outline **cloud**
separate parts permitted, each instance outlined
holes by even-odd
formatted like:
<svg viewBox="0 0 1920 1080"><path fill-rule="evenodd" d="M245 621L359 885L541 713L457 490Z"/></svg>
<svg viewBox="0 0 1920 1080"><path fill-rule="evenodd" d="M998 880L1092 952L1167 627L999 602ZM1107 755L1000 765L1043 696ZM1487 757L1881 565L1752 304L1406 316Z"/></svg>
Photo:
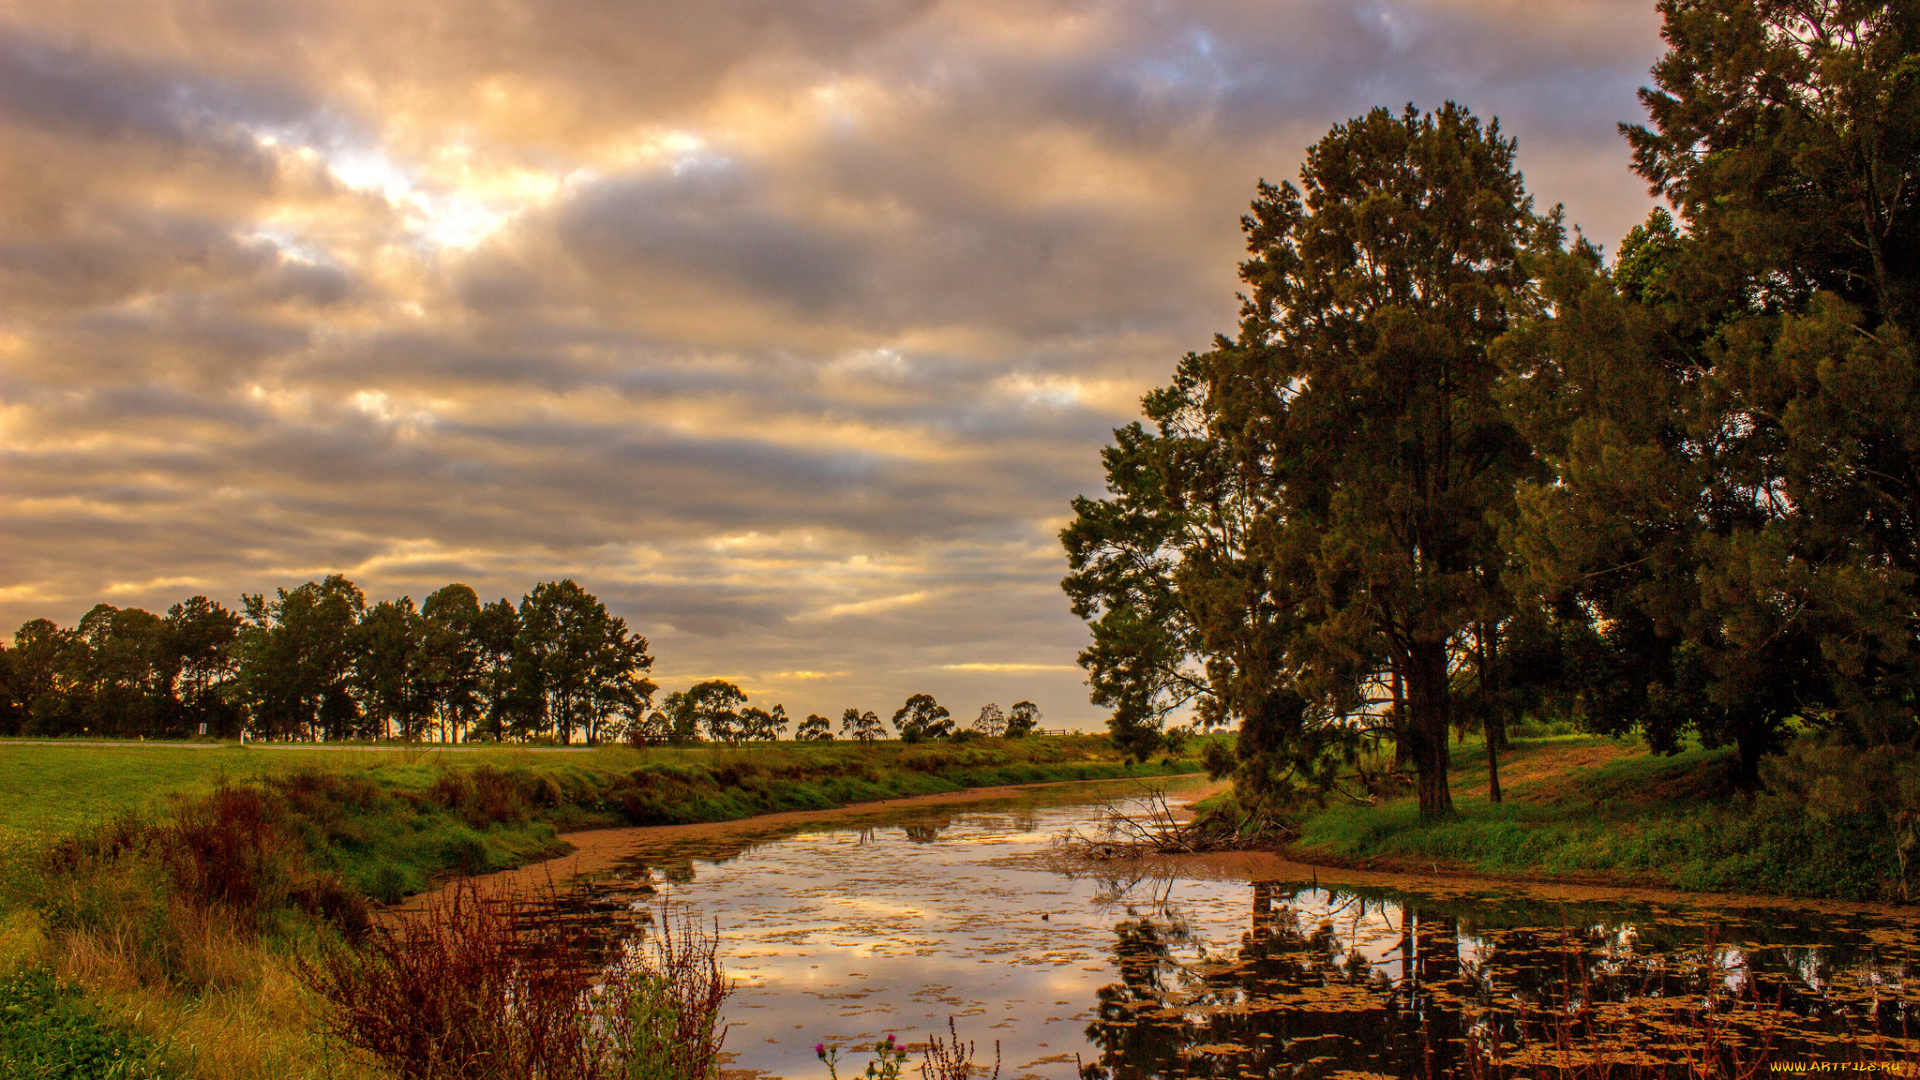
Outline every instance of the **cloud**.
<svg viewBox="0 0 1920 1080"><path fill-rule="evenodd" d="M0 619L74 618L98 600L160 608L195 591L223 599L344 571L375 595L424 594L452 579L515 598L540 580L574 575L652 639L665 686L728 671L797 712L874 708L929 690L956 708L1029 697L1062 723L1097 722L1072 659L1086 637L1056 588L1064 567L1055 536L1070 497L1099 490L1098 449L1180 356L1234 323L1239 217L1258 178L1291 178L1308 142L1366 107L1458 99L1517 135L1533 191L1608 242L1646 213L1616 131L1659 48L1656 13L1642 0L1415 0L1158 3L727 0L710 4L297 0L269 5L28 0L0 22L0 532Z"/></svg>

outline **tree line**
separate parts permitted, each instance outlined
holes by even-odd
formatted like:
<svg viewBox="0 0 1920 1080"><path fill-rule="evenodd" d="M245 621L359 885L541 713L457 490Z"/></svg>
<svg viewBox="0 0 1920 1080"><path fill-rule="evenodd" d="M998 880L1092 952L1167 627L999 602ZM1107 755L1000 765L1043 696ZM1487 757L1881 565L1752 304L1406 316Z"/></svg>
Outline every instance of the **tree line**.
<svg viewBox="0 0 1920 1080"><path fill-rule="evenodd" d="M751 740L774 740L784 736L791 720L781 703L767 709L747 704L747 694L733 683L718 679L700 682L686 690L670 692L631 734L640 740L683 743L706 739L733 744ZM968 728L959 728L950 712L929 694L915 693L890 718L895 733L906 742L974 736L1020 738L1032 732L1043 717L1032 701L1017 702L1008 712L995 703L985 705ZM875 712L849 707L841 714L839 738L869 743L886 737L886 727ZM832 720L821 714L810 714L796 724L793 737L796 741L823 742L835 739Z"/></svg>
<svg viewBox="0 0 1920 1080"><path fill-rule="evenodd" d="M409 596L369 604L363 592L344 576L335 575L288 590L243 596L238 612L200 595L172 606L163 617L141 609L96 605L71 629L41 618L20 626L9 649L0 642L0 731L10 735L168 737L200 733L288 740L534 738L603 740L645 713L654 692L648 643L571 579L539 584L516 604L504 598L486 604L465 584L449 584L417 606Z"/></svg>
<svg viewBox="0 0 1920 1080"><path fill-rule="evenodd" d="M738 742L782 738L790 724L784 706L754 707L736 684L712 679L669 694L655 707L649 643L572 579L538 584L516 604L505 598L486 603L466 584L447 584L416 606L409 596L369 604L363 592L344 576L335 575L288 590L243 596L238 611L199 595L174 605L163 614L99 603L69 629L44 618L26 622L0 650L0 735L176 738L197 734L282 740L393 739L450 742L493 740ZM959 733L951 715L928 694L914 694L891 719L902 739L952 738ZM1008 713L989 703L968 730L989 736L1024 735L1041 720L1034 703L1022 700ZM842 716L840 737L867 742L887 736L876 713L850 708ZM795 739L832 740L828 718L812 714L798 723Z"/></svg>
<svg viewBox="0 0 1920 1080"><path fill-rule="evenodd" d="M1423 815L1450 813L1448 731L1466 725L1486 730L1493 798L1506 724L1529 713L1571 716L1594 732L1640 733L1655 750L1676 751L1686 738L1735 747L1743 784L1800 724L1853 748L1920 744L1920 380L1913 340L1920 295L1920 9L1913 4L1818 0L1661 0L1667 49L1642 96L1649 122L1622 126L1637 172L1666 203L1626 237L1613 261L1526 194L1511 140L1455 103L1433 112L1377 110L1334 128L1308 152L1298 185L1260 183L1248 217L1239 332L1187 357L1103 452L1108 497L1076 500L1063 539L1072 571L1062 584L1094 639L1080 659L1121 743L1148 751L1175 710L1242 730L1231 767L1242 790L1264 795L1315 787L1367 739L1389 740L1415 772Z"/></svg>

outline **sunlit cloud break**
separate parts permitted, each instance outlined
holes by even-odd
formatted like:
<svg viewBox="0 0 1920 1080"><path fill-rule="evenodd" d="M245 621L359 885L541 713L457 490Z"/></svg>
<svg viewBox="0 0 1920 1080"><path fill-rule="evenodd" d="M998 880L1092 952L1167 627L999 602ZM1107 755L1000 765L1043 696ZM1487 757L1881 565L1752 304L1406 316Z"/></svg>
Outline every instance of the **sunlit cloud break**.
<svg viewBox="0 0 1920 1080"><path fill-rule="evenodd" d="M921 691L961 714L990 701L1032 700L1062 727L1100 725L1074 658L1088 640L1057 586L1067 569L1056 537L1073 496L1101 491L1099 450L1181 357L1235 326L1239 221L1258 180L1292 177L1309 142L1370 107L1460 100L1516 137L1530 189L1605 242L1645 217L1648 199L1614 125L1642 118L1634 93L1662 48L1653 4L1568 0L1545 12L1467 0L973 5L504 0L486 5L295 0L263 8L166 0L20 0L0 25L0 631L43 616L71 626L97 601L160 610L198 591L223 602L343 571L373 597L424 596L453 580L515 601L540 581L572 576L650 640L665 691L704 671L766 672L791 712L889 711Z"/></svg>

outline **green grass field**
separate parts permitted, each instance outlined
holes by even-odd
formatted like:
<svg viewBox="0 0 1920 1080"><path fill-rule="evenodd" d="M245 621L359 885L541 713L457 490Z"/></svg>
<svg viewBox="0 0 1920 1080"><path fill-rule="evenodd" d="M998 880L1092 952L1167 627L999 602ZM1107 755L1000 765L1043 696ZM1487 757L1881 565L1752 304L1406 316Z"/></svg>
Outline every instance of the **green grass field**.
<svg viewBox="0 0 1920 1080"><path fill-rule="evenodd" d="M1897 860L1890 833L1849 815L1810 813L1803 801L1783 792L1740 793L1732 786L1732 751L1691 748L1673 757L1654 755L1637 744L1586 735L1516 741L1501 763L1505 799L1497 805L1488 801L1484 743L1456 744L1451 778L1457 818L1424 823L1411 796L1365 806L1337 800L1303 818L1296 856L1348 864L1425 869L1433 866L1493 875L1658 885L1694 890L1884 900L1898 894Z"/></svg>
<svg viewBox="0 0 1920 1080"><path fill-rule="evenodd" d="M802 785L828 774L855 777L859 783L803 799L808 807L984 785L1095 778L1169 771L1163 764L1126 769L1100 736L1071 736L950 744L853 743L849 742L750 744L735 748L708 744L638 749L623 746L553 752L511 747L452 750L431 748L295 748L225 744L213 748L0 741L0 838L19 840L73 834L126 813L159 813L177 796L202 794L223 783L245 783L312 770L361 775L388 791L424 793L448 772L486 768L548 776L576 791L604 787L614 778L641 770L686 777L697 771L730 768L743 774L771 771ZM562 828L622 823L614 813L599 817L584 812L554 823ZM725 793L717 788L696 793L709 801ZM739 816L772 808L741 805ZM1190 759L1180 769L1196 768Z"/></svg>

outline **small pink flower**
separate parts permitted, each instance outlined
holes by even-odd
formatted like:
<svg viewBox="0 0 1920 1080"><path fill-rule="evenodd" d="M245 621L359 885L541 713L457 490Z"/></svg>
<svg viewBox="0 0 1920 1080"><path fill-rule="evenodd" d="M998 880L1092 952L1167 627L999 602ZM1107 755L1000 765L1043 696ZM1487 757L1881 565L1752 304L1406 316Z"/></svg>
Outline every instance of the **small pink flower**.
<svg viewBox="0 0 1920 1080"><path fill-rule="evenodd" d="M824 1059L826 1055L826 1048L824 1043L819 1043L814 1047L817 1056Z"/></svg>

